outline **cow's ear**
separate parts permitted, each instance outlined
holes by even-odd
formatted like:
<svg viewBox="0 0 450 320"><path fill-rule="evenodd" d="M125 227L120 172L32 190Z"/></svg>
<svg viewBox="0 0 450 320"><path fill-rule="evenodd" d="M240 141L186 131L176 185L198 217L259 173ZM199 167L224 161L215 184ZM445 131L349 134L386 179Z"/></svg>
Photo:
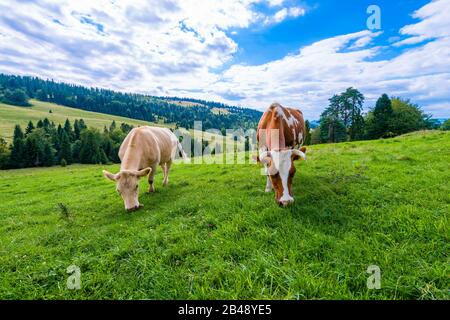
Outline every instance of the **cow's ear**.
<svg viewBox="0 0 450 320"><path fill-rule="evenodd" d="M141 177L146 176L152 171L152 168L148 167L146 168L141 170L136 173L137 177Z"/></svg>
<svg viewBox="0 0 450 320"><path fill-rule="evenodd" d="M254 155L253 154L252 159L258 163L260 162L259 156L258 155Z"/></svg>
<svg viewBox="0 0 450 320"><path fill-rule="evenodd" d="M104 177L112 181L117 181L119 177L119 174L113 174L105 170L101 171L103 172Z"/></svg>
<svg viewBox="0 0 450 320"><path fill-rule="evenodd" d="M266 156L261 159L260 160L261 163L268 166L272 166L271 165L272 158L271 157L267 155L268 156Z"/></svg>
<svg viewBox="0 0 450 320"><path fill-rule="evenodd" d="M304 153L306 153L306 149L307 151L306 147L301 147L300 150L301 151Z"/></svg>

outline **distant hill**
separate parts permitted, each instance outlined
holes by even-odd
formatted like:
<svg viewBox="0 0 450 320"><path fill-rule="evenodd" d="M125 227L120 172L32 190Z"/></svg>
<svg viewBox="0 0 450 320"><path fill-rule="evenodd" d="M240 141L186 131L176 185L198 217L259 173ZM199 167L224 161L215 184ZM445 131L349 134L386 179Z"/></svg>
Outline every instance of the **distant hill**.
<svg viewBox="0 0 450 320"><path fill-rule="evenodd" d="M12 90L22 88L29 97L42 101L55 103L73 108L153 122L173 124L177 127L192 128L195 121L202 121L203 129L253 128L257 125L262 113L256 110L226 105L222 103L195 99L172 97L160 97L130 93L125 93L104 89L87 87L71 84L56 82L52 80L45 80L35 77L0 74L0 90Z"/></svg>
<svg viewBox="0 0 450 320"><path fill-rule="evenodd" d="M447 119L448 121L448 118L434 118L430 119L432 120L439 124L439 125L443 124Z"/></svg>
<svg viewBox="0 0 450 320"><path fill-rule="evenodd" d="M309 121L310 125L310 128L313 129L314 129L320 125L320 120L311 120Z"/></svg>
<svg viewBox="0 0 450 320"><path fill-rule="evenodd" d="M32 107L22 107L9 105L0 103L0 137L5 138L8 142L11 141L15 124L19 124L24 130L29 120L33 121L35 125L37 121L46 118L58 125L59 124L63 125L66 119L69 119L72 124L75 119L83 119L89 127L93 127L102 130L104 126L109 127L113 119L119 125L125 123L135 126L144 125L156 125L173 127L173 125L151 122L110 115L82 110L63 106L52 103L35 100L30 100Z"/></svg>

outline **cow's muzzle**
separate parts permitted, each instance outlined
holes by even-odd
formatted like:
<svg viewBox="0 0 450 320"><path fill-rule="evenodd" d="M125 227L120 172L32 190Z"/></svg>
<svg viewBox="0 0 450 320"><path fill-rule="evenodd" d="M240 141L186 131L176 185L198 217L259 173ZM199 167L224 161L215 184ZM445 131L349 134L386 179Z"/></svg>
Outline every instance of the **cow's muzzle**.
<svg viewBox="0 0 450 320"><path fill-rule="evenodd" d="M285 200L281 201L277 201L279 206L281 207L285 207L292 204L295 201L293 200Z"/></svg>
<svg viewBox="0 0 450 320"><path fill-rule="evenodd" d="M126 209L127 212L132 212L137 210L143 207L143 204L139 204L139 205L129 208Z"/></svg>

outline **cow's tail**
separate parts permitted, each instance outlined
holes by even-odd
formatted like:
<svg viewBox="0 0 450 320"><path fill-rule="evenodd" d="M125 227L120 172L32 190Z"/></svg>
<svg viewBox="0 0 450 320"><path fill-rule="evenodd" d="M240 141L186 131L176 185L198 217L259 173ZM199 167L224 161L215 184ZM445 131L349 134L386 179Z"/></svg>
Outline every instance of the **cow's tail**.
<svg viewBox="0 0 450 320"><path fill-rule="evenodd" d="M177 142L177 148L180 153L182 158L183 158L184 162L185 163L189 163L190 161L187 155L183 149L181 143L179 142Z"/></svg>

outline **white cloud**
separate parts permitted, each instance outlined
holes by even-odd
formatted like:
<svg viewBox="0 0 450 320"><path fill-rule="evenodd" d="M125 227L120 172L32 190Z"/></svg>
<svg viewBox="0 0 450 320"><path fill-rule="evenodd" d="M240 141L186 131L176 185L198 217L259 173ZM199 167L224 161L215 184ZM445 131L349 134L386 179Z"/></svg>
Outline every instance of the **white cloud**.
<svg viewBox="0 0 450 320"><path fill-rule="evenodd" d="M300 16L302 16L306 13L305 9L304 9L300 7L291 7L289 8L285 8L281 9L274 14L273 16L265 17L264 22L264 24L268 25L271 24L279 23L288 18L296 18Z"/></svg>
<svg viewBox="0 0 450 320"><path fill-rule="evenodd" d="M371 43L373 39L382 34L384 32L380 31L378 32L369 33L368 35L367 35L356 40L349 48L350 50L353 49L357 49L365 47Z"/></svg>
<svg viewBox="0 0 450 320"><path fill-rule="evenodd" d="M166 1L119 1L115 3L108 1L63 1L51 3L42 1L33 3L27 2L18 2L12 7L6 4L0 5L0 18L2 26L3 49L19 50L26 59L50 63L62 69L70 65L97 66L109 60L124 72L128 72L131 66L138 64L141 72L152 74L153 70L160 76L162 71L159 66L174 66L167 72L172 72L179 66L179 72L191 65L193 72L219 66L231 58L237 46L223 31L230 27L240 28L247 27L254 17L249 7L249 2L239 1L233 4L227 2L221 6L216 2L205 2L203 6L195 5L195 1L182 1L178 2Z"/></svg>
<svg viewBox="0 0 450 320"><path fill-rule="evenodd" d="M268 2L269 6L273 7L280 6L284 3L284 0L268 0Z"/></svg>
<svg viewBox="0 0 450 320"><path fill-rule="evenodd" d="M186 90L195 90L207 83L218 79L218 75L210 72L211 68L221 67L232 58L238 46L228 35L240 28L246 28L266 17L260 12L255 11L254 5L265 0L214 0L201 2L194 0L126 0L116 1L103 0L93 1L87 0L69 1L34 0L36 1L0 2L0 42L0 71L35 75L88 85L107 87L116 89L165 94L175 88ZM269 5L281 5L281 1L268 1Z"/></svg>
<svg viewBox="0 0 450 320"><path fill-rule="evenodd" d="M405 26L399 31L403 35L409 35L410 37L395 44L398 46L409 44L416 44L429 39L446 37L450 36L450 21L449 17L450 11L450 2L447 0L434 0L413 13L413 18L420 19L421 21L417 23Z"/></svg>

